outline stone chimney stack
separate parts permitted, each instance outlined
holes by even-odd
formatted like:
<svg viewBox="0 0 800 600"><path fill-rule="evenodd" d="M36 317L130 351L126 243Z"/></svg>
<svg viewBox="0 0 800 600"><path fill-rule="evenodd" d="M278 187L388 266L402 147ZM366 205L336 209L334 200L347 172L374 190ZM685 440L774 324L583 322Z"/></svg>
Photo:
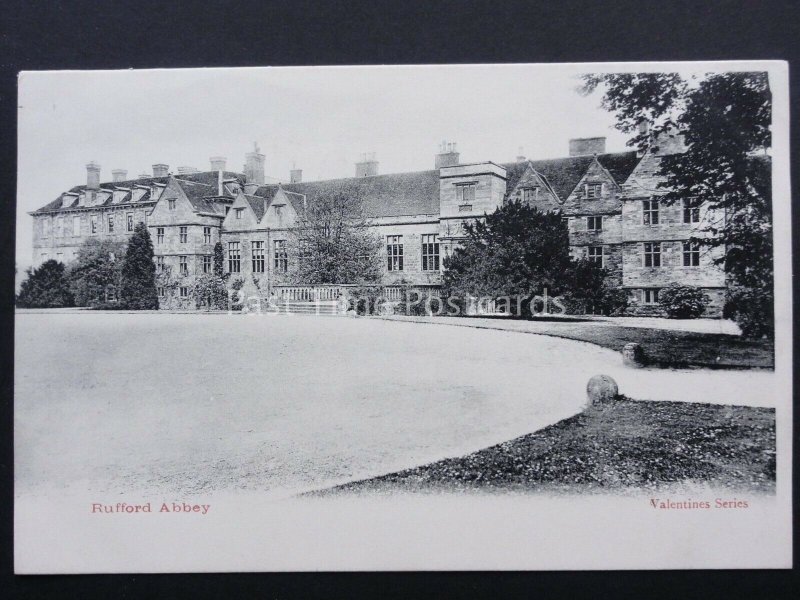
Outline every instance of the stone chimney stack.
<svg viewBox="0 0 800 600"><path fill-rule="evenodd" d="M302 183L302 173L303 173L302 169L292 168L290 171L290 183Z"/></svg>
<svg viewBox="0 0 800 600"><path fill-rule="evenodd" d="M460 160L460 155L457 149L457 143L442 141L438 152L435 157L435 168L438 169L458 165Z"/></svg>
<svg viewBox="0 0 800 600"><path fill-rule="evenodd" d="M189 174L197 173L198 169L195 168L190 166L179 166L177 170L178 170L178 174L182 175Z"/></svg>
<svg viewBox="0 0 800 600"><path fill-rule="evenodd" d="M216 156L210 158L210 162L211 170L216 172L221 171L225 171L226 167L226 157Z"/></svg>
<svg viewBox="0 0 800 600"><path fill-rule="evenodd" d="M362 154L362 160L355 165L355 177L363 177L376 176L378 173L378 165L379 165L374 152L370 153L366 153Z"/></svg>
<svg viewBox="0 0 800 600"><path fill-rule="evenodd" d="M153 174L154 177L165 177L169 174L169 169L168 165L164 164L152 164Z"/></svg>
<svg viewBox="0 0 800 600"><path fill-rule="evenodd" d="M594 137L590 138L578 138L569 140L569 157L585 156L589 156L597 154L604 154L606 151L606 137Z"/></svg>
<svg viewBox="0 0 800 600"><path fill-rule="evenodd" d="M100 174L101 166L93 161L92 161L86 165L87 173L87 189L95 190L99 189L100 178Z"/></svg>
<svg viewBox="0 0 800 600"><path fill-rule="evenodd" d="M123 169L113 169L112 172L112 182L121 182L127 180L127 170Z"/></svg>
<svg viewBox="0 0 800 600"><path fill-rule="evenodd" d="M260 153L259 145L254 141L254 150L245 154L246 160L244 171L245 175L246 183L261 185L265 184L265 155Z"/></svg>

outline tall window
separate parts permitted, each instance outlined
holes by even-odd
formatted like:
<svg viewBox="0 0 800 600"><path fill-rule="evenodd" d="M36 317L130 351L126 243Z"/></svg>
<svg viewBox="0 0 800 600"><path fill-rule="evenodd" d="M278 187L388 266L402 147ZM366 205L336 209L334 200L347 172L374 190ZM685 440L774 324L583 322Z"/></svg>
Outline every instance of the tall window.
<svg viewBox="0 0 800 600"><path fill-rule="evenodd" d="M114 216L109 214L108 219L108 232L113 234L114 230Z"/></svg>
<svg viewBox="0 0 800 600"><path fill-rule="evenodd" d="M700 211L699 202L695 199L683 199L683 223L687 224L700 223Z"/></svg>
<svg viewBox="0 0 800 600"><path fill-rule="evenodd" d="M274 268L276 272L287 272L288 268L288 257L285 240L274 240Z"/></svg>
<svg viewBox="0 0 800 600"><path fill-rule="evenodd" d="M243 208L236 208L235 211L235 217L237 220L241 220L244 210Z"/></svg>
<svg viewBox="0 0 800 600"><path fill-rule="evenodd" d="M90 220L91 226L91 233L95 235L98 231L98 218L96 215L92 215Z"/></svg>
<svg viewBox="0 0 800 600"><path fill-rule="evenodd" d="M63 217L58 217L56 227L56 237L60 237L64 235L63 222Z"/></svg>
<svg viewBox="0 0 800 600"><path fill-rule="evenodd" d="M461 204L472 204L475 199L475 192L477 187L477 183L469 183L467 184L460 184L456 185L456 193L457 201Z"/></svg>
<svg viewBox="0 0 800 600"><path fill-rule="evenodd" d="M587 219L587 231L602 231L603 227L603 216L588 216Z"/></svg>
<svg viewBox="0 0 800 600"><path fill-rule="evenodd" d="M157 243L160 243L159 244L164 242L164 227L157 227L156 232L157 230Z"/></svg>
<svg viewBox="0 0 800 600"><path fill-rule="evenodd" d="M184 299L189 297L189 288L185 286L181 286L179 289L180 298L184 298Z"/></svg>
<svg viewBox="0 0 800 600"><path fill-rule="evenodd" d="M188 257L182 254L179 258L179 271L181 275L188 275Z"/></svg>
<svg viewBox="0 0 800 600"><path fill-rule="evenodd" d="M422 246L422 271L438 271L440 266L440 251L437 234L424 234L421 236Z"/></svg>
<svg viewBox="0 0 800 600"><path fill-rule="evenodd" d="M686 241L683 244L683 266L687 266L692 267L699 266L700 262L700 247L698 242Z"/></svg>
<svg viewBox="0 0 800 600"><path fill-rule="evenodd" d="M202 255L202 272L205 274L211 273L213 268L212 267L212 255Z"/></svg>
<svg viewBox="0 0 800 600"><path fill-rule="evenodd" d="M48 217L46 217L42 219L41 224L41 231L42 237L49 237L50 233L50 221Z"/></svg>
<svg viewBox="0 0 800 600"><path fill-rule="evenodd" d="M265 260L264 241L252 241L252 269L253 273L265 273Z"/></svg>
<svg viewBox="0 0 800 600"><path fill-rule="evenodd" d="M203 230L204 234L204 243L206 244L210 244L212 240L211 227L207 226L205 226Z"/></svg>
<svg viewBox="0 0 800 600"><path fill-rule="evenodd" d="M176 199L170 199L169 198L168 203L169 210L175 210L176 208Z"/></svg>
<svg viewBox="0 0 800 600"><path fill-rule="evenodd" d="M529 203L538 199L539 195L539 186L527 188L523 188L523 198L524 202Z"/></svg>
<svg viewBox="0 0 800 600"><path fill-rule="evenodd" d="M643 200L643 225L655 225L659 223L659 201L655 199Z"/></svg>
<svg viewBox="0 0 800 600"><path fill-rule="evenodd" d="M73 219L73 236L80 236L81 234L81 220L80 216L74 216Z"/></svg>
<svg viewBox="0 0 800 600"><path fill-rule="evenodd" d="M131 233L134 229L134 214L132 213L127 213L127 231Z"/></svg>
<svg viewBox="0 0 800 600"><path fill-rule="evenodd" d="M240 263L241 259L240 242L228 242L228 269L230 273L239 273L241 264Z"/></svg>
<svg viewBox="0 0 800 600"><path fill-rule="evenodd" d="M642 289L642 303L647 305L651 305L658 304L659 300L659 289L652 288L650 289Z"/></svg>
<svg viewBox="0 0 800 600"><path fill-rule="evenodd" d="M403 246L402 235L395 235L393 236L387 236L387 267L388 271L403 271Z"/></svg>
<svg viewBox="0 0 800 600"><path fill-rule="evenodd" d="M586 192L586 198L590 199L602 197L603 183L588 183L585 188Z"/></svg>
<svg viewBox="0 0 800 600"><path fill-rule="evenodd" d="M159 286L158 288L157 286L157 291L158 297L162 299L165 298L165 288L161 286Z"/></svg>
<svg viewBox="0 0 800 600"><path fill-rule="evenodd" d="M164 272L164 268L165 262L164 256L156 256L156 269L158 273Z"/></svg>
<svg viewBox="0 0 800 600"><path fill-rule="evenodd" d="M588 260L594 263L599 264L602 268L604 265L604 255L602 246L588 246L587 249L587 256Z"/></svg>
<svg viewBox="0 0 800 600"><path fill-rule="evenodd" d="M179 229L179 239L180 243L186 243L188 238L188 226L181 226Z"/></svg>
<svg viewBox="0 0 800 600"><path fill-rule="evenodd" d="M643 243L643 261L645 267L661 267L661 242L654 242L652 243Z"/></svg>

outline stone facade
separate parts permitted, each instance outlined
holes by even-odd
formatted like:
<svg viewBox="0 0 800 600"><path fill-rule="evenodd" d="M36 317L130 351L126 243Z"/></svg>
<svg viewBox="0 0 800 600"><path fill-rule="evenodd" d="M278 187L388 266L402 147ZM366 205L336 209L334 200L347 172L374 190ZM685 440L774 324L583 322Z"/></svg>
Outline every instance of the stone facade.
<svg viewBox="0 0 800 600"><path fill-rule="evenodd" d="M126 242L136 222L146 221L153 240L159 276L160 298L163 306L194 307L191 290L196 277L208 271L216 241L223 242L226 270L230 270L229 251L238 256L239 271L231 277L243 279L245 293L254 294L291 281L291 256L285 272L279 246L287 244L299 211L327 188L344 183L357 186L362 191L368 216L382 242L385 284L440 285L443 261L464 238L464 223L481 218L509 200L519 200L548 211L560 211L568 226L572 255L597 260L609 271L612 283L629 291L631 314L658 314L657 292L673 282L701 287L711 297L708 316L719 316L724 302L725 275L715 264L722 250L697 252L689 241L711 220L717 224L724 215L714 214L704 205L667 205L658 201L663 192L659 187L658 162L666 152L680 152L680 141L673 138L640 156L633 152L604 154L605 142L600 137L573 142L569 158L533 161L521 157L514 163L460 163L454 144L444 144L435 158L436 170L378 176L377 162L368 155L357 167L357 178L305 183L295 168L287 184L264 184L264 160L257 147L246 155L245 174L224 172L225 158L212 157L212 171L169 175L167 165L154 164L154 176L121 182L121 170L111 183L100 183L98 164L87 164L87 185L77 186L34 213L34 260L37 265L50 258L70 262L83 242L92 237ZM402 253L402 268L388 257L389 251Z"/></svg>

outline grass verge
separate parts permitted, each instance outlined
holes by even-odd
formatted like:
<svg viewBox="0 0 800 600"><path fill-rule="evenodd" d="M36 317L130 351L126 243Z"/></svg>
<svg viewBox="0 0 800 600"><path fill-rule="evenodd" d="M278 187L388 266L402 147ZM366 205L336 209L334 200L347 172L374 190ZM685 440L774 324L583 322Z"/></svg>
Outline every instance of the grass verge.
<svg viewBox="0 0 800 600"><path fill-rule="evenodd" d="M684 484L705 484L730 490L775 493L775 409L674 402L638 401L620 398L591 407L579 414L538 431L462 457L446 459L427 465L336 487L326 493L361 491L386 492L409 491L540 491L577 493L626 490L643 491Z"/></svg>
<svg viewBox="0 0 800 600"><path fill-rule="evenodd" d="M437 317L438 321L428 320L424 322L437 322L461 325L519 331L587 342L620 352L627 342L640 343L644 348L651 366L667 368L701 367L706 368L745 369L755 368L774 369L774 343L767 340L749 340L737 335L627 327L575 318L539 318L532 320L480 317L481 321L493 321L490 325L469 324L471 317Z"/></svg>

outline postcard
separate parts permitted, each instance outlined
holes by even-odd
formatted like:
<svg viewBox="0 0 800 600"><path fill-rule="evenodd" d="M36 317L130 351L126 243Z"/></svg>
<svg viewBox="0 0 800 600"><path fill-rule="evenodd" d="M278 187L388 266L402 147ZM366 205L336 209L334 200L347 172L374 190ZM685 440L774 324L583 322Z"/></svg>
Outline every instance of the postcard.
<svg viewBox="0 0 800 600"><path fill-rule="evenodd" d="M15 568L19 574L297 571L698 569L791 568L792 356L788 67L779 61L731 62L448 65L21 72L19 78L14 434Z"/></svg>

